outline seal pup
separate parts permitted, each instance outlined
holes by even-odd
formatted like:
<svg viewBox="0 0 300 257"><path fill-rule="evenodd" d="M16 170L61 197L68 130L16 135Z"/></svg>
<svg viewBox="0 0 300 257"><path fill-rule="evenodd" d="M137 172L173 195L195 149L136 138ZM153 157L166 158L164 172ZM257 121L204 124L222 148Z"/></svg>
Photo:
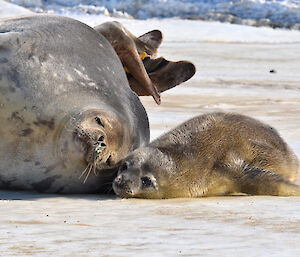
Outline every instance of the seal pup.
<svg viewBox="0 0 300 257"><path fill-rule="evenodd" d="M155 198L193 197L224 195L236 193L244 193L254 195L300 196L300 187L294 184L299 176L299 163L297 157L279 135L275 129L255 119L238 114L224 113L213 113L199 116L188 121L155 140L148 146L134 150L124 161L113 184L113 188L116 194L122 197Z"/></svg>
<svg viewBox="0 0 300 257"><path fill-rule="evenodd" d="M192 77L196 71L195 66L190 62L186 61L172 62L167 60L162 57L156 59L159 46L161 45L163 38L161 31L157 30L150 31L142 35L137 38L119 22L115 21L111 22L107 22L94 27L96 31L106 37L113 47L118 55L125 69L131 88L139 95L152 95L157 104L161 102L159 93L171 88L184 82Z"/></svg>
<svg viewBox="0 0 300 257"><path fill-rule="evenodd" d="M105 183L111 183L116 174L116 165L133 150L149 143L149 126L146 112L138 97L131 89L119 58L108 41L92 28L76 20L60 16L44 15L34 15L0 20L0 120L2 125L0 129L0 189L19 189L36 190L42 192L69 193L84 193L101 192Z"/></svg>

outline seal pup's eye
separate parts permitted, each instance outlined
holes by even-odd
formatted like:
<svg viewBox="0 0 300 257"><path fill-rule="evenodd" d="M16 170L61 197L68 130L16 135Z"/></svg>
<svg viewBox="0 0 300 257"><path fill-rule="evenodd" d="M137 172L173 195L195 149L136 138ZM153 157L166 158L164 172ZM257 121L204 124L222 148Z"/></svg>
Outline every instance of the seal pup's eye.
<svg viewBox="0 0 300 257"><path fill-rule="evenodd" d="M100 136L98 140L99 141L103 141L104 140L104 136Z"/></svg>
<svg viewBox="0 0 300 257"><path fill-rule="evenodd" d="M104 127L104 125L99 117L95 117L95 120L98 124L99 125L103 127Z"/></svg>
<svg viewBox="0 0 300 257"><path fill-rule="evenodd" d="M143 177L141 178L142 186L143 187L148 187L153 186L153 184L150 178L148 177Z"/></svg>

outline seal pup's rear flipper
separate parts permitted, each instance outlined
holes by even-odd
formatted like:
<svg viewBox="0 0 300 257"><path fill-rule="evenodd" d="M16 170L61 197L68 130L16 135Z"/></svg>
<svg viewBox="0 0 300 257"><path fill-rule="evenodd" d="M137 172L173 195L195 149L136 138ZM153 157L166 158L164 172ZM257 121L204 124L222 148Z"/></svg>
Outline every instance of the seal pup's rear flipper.
<svg viewBox="0 0 300 257"><path fill-rule="evenodd" d="M290 182L285 179L279 174L269 170L265 170L260 168L252 167L244 163L237 167L230 167L234 170L232 174L236 183L236 184L240 185L240 191L247 194L254 195L262 195L285 196L300 196L300 186L297 185Z"/></svg>
<svg viewBox="0 0 300 257"><path fill-rule="evenodd" d="M161 31L157 30L153 30L144 34L139 37L135 41L137 48L137 49L140 54L144 52L145 52L152 57L150 58L155 58L157 55L159 46L160 46L163 40L163 35Z"/></svg>
<svg viewBox="0 0 300 257"><path fill-rule="evenodd" d="M196 70L195 66L190 62L186 61L172 62L165 59L162 57L155 59L148 59L144 61L145 68L152 82L155 86L159 93L163 92L176 86L188 80L195 74ZM138 95L143 96L150 95L139 82L133 77L129 77L129 83L133 91L135 91Z"/></svg>

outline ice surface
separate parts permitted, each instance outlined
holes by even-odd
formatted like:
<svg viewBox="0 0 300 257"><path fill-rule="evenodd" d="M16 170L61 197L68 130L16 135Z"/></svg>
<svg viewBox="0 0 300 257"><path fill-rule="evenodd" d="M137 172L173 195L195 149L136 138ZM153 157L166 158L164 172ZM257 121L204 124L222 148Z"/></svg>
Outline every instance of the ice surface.
<svg viewBox="0 0 300 257"><path fill-rule="evenodd" d="M262 256L267 257L295 257L300 255L300 248L299 244L300 236L300 198L264 197L216 197L198 199L150 200L123 200L113 197L87 196L66 196L40 195L29 193L16 193L1 191L0 198L7 199L0 201L1 210L0 215L0 256L37 256L41 257L50 256L98 256L146 256L169 257L178 256L239 257L243 256L252 257Z"/></svg>

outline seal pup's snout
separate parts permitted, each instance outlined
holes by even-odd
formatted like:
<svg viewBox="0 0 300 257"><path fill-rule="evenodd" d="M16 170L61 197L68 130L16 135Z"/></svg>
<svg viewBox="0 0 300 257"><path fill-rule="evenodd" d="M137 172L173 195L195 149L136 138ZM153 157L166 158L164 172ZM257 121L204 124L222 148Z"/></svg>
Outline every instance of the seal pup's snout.
<svg viewBox="0 0 300 257"><path fill-rule="evenodd" d="M130 179L129 180L125 174L119 174L115 179L113 183L113 189L116 194L123 198L127 198L134 197L134 195L131 185L132 187L132 182Z"/></svg>
<svg viewBox="0 0 300 257"><path fill-rule="evenodd" d="M124 198L134 197L141 198L148 198L148 194L154 195L152 194L157 194L158 190L158 184L155 176L147 171L147 167L144 165L140 165L139 161L130 160L123 163L120 168L118 174L113 183L113 188L116 194Z"/></svg>
<svg viewBox="0 0 300 257"><path fill-rule="evenodd" d="M116 194L123 198L127 198L134 197L135 188L135 184L136 184L134 180L136 179L135 176L132 176L132 172L130 172L130 165L126 160L120 167L118 173L118 175L115 179L113 183L113 189Z"/></svg>

